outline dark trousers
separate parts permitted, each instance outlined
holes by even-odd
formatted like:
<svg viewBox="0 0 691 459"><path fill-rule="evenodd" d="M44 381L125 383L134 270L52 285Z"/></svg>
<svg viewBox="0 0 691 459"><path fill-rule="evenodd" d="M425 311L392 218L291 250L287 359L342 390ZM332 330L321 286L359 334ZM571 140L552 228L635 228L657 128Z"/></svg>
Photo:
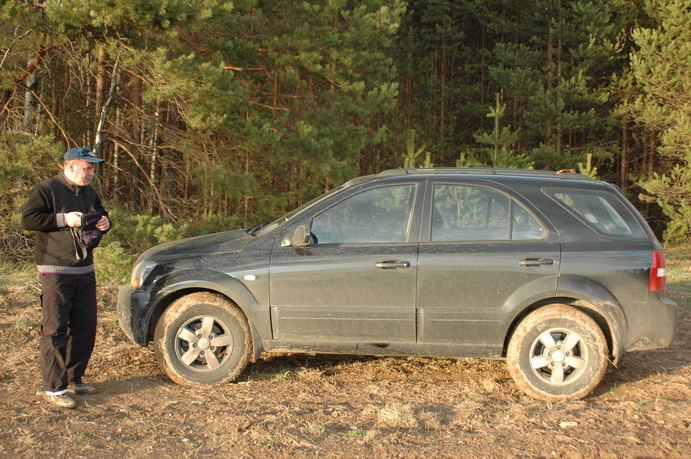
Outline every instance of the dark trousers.
<svg viewBox="0 0 691 459"><path fill-rule="evenodd" d="M54 392L65 389L69 382L80 383L94 348L97 320L96 286L95 273L84 275L41 274L42 292L41 298L43 314L40 343L41 367L45 390Z"/></svg>

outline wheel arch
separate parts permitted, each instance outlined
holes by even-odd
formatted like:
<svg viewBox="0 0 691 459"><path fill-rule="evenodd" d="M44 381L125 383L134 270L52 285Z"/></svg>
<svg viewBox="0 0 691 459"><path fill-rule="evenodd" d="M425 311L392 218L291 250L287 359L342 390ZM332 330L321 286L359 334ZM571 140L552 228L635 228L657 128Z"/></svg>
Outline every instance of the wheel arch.
<svg viewBox="0 0 691 459"><path fill-rule="evenodd" d="M270 323L268 315L268 307L263 309L248 289L238 280L225 274L212 271L194 271L194 273L188 272L178 272L173 276L163 278L158 281L166 286L157 292L147 319L146 338L147 342L152 341L157 323L164 312L174 301L187 295L200 292L206 292L222 296L237 306L247 320L252 336L252 361L256 360L263 351L262 336L270 336ZM262 318L262 309L266 311Z"/></svg>
<svg viewBox="0 0 691 459"><path fill-rule="evenodd" d="M518 324L529 314L543 307L555 304L565 304L576 308L588 314L600 327L606 339L609 350L609 357L613 364L617 364L621 358L627 327L625 315L615 298L603 287L587 279L569 276L559 280L559 287L555 296L542 298L524 307L514 316L509 325L505 336L502 354L505 358L509 342Z"/></svg>

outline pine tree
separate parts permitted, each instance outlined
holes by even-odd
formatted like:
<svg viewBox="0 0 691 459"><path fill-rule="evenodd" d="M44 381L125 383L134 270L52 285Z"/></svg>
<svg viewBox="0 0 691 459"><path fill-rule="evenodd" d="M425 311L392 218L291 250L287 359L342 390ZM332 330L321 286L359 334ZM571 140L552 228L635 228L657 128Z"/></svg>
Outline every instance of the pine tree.
<svg viewBox="0 0 691 459"><path fill-rule="evenodd" d="M36 134L52 134L63 148L80 145L94 149L106 159L98 174L105 198L131 206L133 211L164 216L167 221L203 215L213 226L239 217L248 224L273 218L360 172L378 169L377 149L390 131L385 114L394 108L398 90L392 49L404 7L398 0L277 2L247 0L199 2L172 0L96 2L76 0L68 2L2 3L0 31L3 70L0 74L3 130L26 131L28 143Z"/></svg>
<svg viewBox="0 0 691 459"><path fill-rule="evenodd" d="M614 3L606 1L580 2L564 2L560 0L551 0L543 3L519 2L511 5L517 8L491 26L501 39L496 45L493 55L495 62L489 69L491 77L505 92L514 126L521 129L520 146L530 153L539 168L571 168L587 153L594 153L599 160L610 155L617 149L615 145L603 149L602 143L614 125L602 116L609 110L607 95L612 72L622 71L624 54L618 40L621 29L612 10Z"/></svg>
<svg viewBox="0 0 691 459"><path fill-rule="evenodd" d="M494 119L494 127L491 133L484 132L475 135L476 142L481 144L490 145L492 148L481 148L469 149L462 153L461 157L457 162L457 166L461 167L468 166L480 166L489 165L493 167L504 168L516 168L533 169L533 162L523 154L513 152L510 148L520 137L520 131L513 131L507 126L502 126L502 120L506 111L506 105L502 104L500 98L500 94L496 94L496 103L494 107L489 107L490 111L486 116Z"/></svg>
<svg viewBox="0 0 691 459"><path fill-rule="evenodd" d="M652 0L647 3L650 16L658 24L654 27L641 27L633 31L633 37L639 48L631 55L631 67L635 82L641 93L637 99L622 108L631 114L638 125L653 133L657 141L658 164L664 165L664 169L657 168L659 172L652 172L639 182L646 192L645 198L657 202L671 220L665 233L665 238L671 240L687 240L691 234L691 120L691 10L685 0Z"/></svg>
<svg viewBox="0 0 691 459"><path fill-rule="evenodd" d="M410 0L408 4L398 38L397 64L399 69L401 94L398 99L398 109L392 122L396 134L385 147L392 151L384 151L394 158L387 165L398 165L397 154L405 148L406 132L413 128L422 142L430 145L434 163L443 166L453 165L463 145L474 144L472 133L484 126L483 68L487 50L483 48L484 27L481 18L477 15L484 12L483 2L479 0Z"/></svg>

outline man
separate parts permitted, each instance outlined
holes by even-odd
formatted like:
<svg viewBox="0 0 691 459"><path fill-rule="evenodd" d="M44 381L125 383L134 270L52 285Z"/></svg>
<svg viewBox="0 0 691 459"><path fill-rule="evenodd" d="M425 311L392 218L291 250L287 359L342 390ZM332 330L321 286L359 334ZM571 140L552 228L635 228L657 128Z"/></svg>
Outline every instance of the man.
<svg viewBox="0 0 691 459"><path fill-rule="evenodd" d="M93 177L95 163L104 162L86 148L77 147L69 150L58 161L62 163L62 170L58 175L42 182L33 189L25 206L22 218L22 225L25 230L36 231L35 249L34 256L42 286L42 315L40 344L41 368L44 386L44 399L61 408L74 408L77 404L68 392L80 395L93 394L97 389L81 381L94 348L97 320L96 285L92 249L84 246L80 239L81 216L98 210L103 214L94 226L104 234L110 229L111 223L98 195L90 184Z"/></svg>

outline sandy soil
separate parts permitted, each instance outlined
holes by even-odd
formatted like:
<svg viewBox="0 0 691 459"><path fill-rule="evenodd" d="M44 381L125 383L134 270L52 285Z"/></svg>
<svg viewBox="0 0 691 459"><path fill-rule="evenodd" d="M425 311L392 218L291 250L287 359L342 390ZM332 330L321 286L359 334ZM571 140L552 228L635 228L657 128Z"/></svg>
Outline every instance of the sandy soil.
<svg viewBox="0 0 691 459"><path fill-rule="evenodd" d="M581 458L691 458L691 264L685 256L667 263L680 280L669 284L669 295L681 304L678 338L670 349L626 355L618 369L610 368L596 392L582 401L554 403L536 401L518 393L502 361L470 361L430 358L394 358L285 354L265 354L260 361L250 365L238 382L214 388L190 388L172 384L157 365L152 348L139 348L128 341L118 326L114 308L118 285L99 286L100 312L97 347L87 374L87 381L98 386L98 394L78 398L76 410L62 410L48 405L35 392L41 388L38 358L39 287L33 273L0 274L0 457L103 458L107 457L158 458L233 456L244 458L360 457Z"/></svg>

